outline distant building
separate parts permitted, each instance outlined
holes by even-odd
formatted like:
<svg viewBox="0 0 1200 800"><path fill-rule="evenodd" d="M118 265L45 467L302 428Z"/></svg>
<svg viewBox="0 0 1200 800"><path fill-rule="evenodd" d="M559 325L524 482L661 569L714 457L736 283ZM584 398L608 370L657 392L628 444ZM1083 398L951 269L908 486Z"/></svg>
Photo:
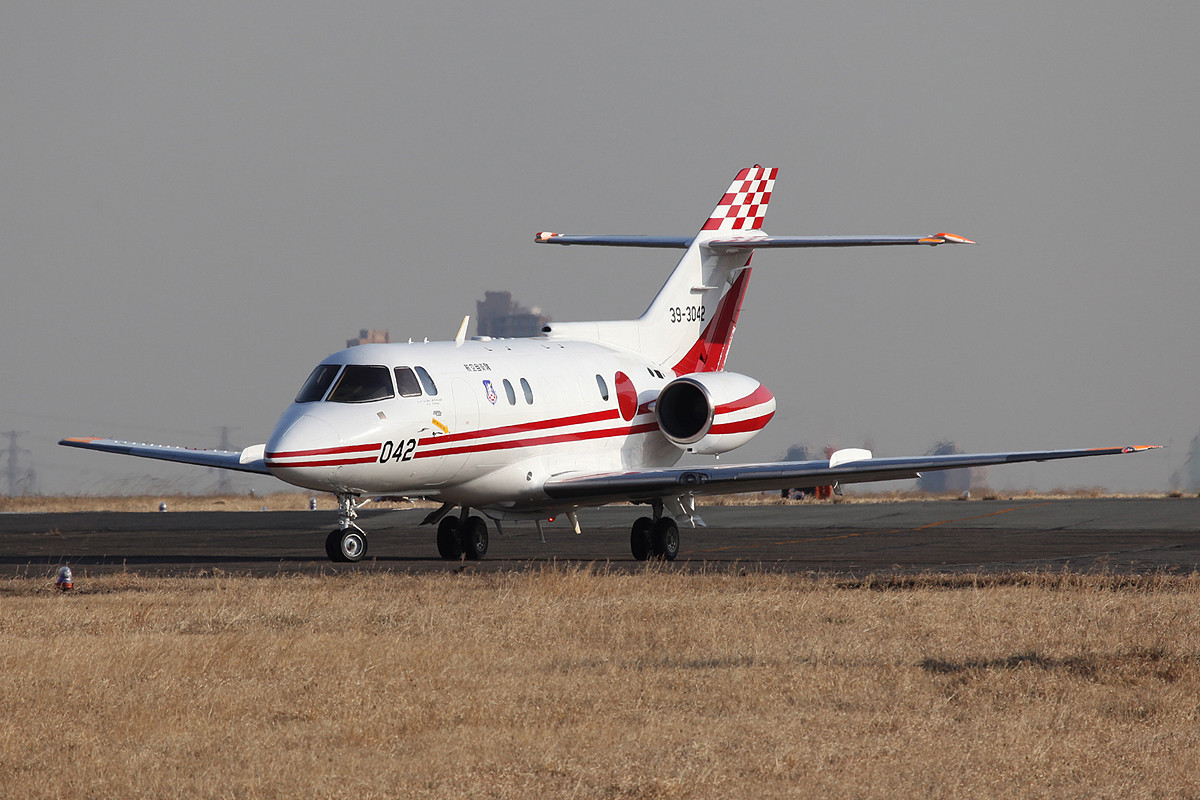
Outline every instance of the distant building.
<svg viewBox="0 0 1200 800"><path fill-rule="evenodd" d="M917 481L917 488L922 491L934 494L968 492L971 488L986 485L986 470L982 468L964 468L947 470L921 472ZM964 452L952 441L941 441L924 453L931 456L958 455Z"/></svg>
<svg viewBox="0 0 1200 800"><path fill-rule="evenodd" d="M377 343L390 343L390 334L388 330L376 329L361 329L359 338L347 340L346 345L348 348L364 344Z"/></svg>
<svg viewBox="0 0 1200 800"><path fill-rule="evenodd" d="M509 338L530 337L538 335L544 325L551 321L550 317L540 313L540 308L526 309L513 301L511 293L506 291L486 291L484 301L477 301L477 335L495 338Z"/></svg>

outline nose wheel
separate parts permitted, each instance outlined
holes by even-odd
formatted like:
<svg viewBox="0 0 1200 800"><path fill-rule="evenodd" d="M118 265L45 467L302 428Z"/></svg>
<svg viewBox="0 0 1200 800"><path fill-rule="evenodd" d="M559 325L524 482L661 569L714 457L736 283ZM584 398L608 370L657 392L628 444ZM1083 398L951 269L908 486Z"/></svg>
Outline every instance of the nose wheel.
<svg viewBox="0 0 1200 800"><path fill-rule="evenodd" d="M360 561L366 554L368 547L367 539L364 533L356 527L345 529L336 529L329 534L326 540L326 553L332 561L344 563Z"/></svg>

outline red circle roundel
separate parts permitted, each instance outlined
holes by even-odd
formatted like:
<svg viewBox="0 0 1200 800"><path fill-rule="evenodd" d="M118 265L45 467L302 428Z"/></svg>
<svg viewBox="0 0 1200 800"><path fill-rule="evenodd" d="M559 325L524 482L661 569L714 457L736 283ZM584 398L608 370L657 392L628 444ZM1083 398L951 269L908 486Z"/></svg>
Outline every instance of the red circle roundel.
<svg viewBox="0 0 1200 800"><path fill-rule="evenodd" d="M619 410L622 418L626 421L631 421L635 416L638 404L637 393L632 381L626 374L618 371L615 375L615 384Z"/></svg>

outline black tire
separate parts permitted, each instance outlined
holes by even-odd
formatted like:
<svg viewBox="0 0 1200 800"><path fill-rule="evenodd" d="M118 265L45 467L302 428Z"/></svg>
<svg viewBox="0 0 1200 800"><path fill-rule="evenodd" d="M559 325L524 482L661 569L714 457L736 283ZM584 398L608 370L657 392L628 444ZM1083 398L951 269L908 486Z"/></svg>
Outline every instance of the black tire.
<svg viewBox="0 0 1200 800"><path fill-rule="evenodd" d="M368 547L366 536L359 530L352 528L342 530L336 530L327 539L327 552L332 544L335 552L330 555L334 561L351 563L360 561L366 554Z"/></svg>
<svg viewBox="0 0 1200 800"><path fill-rule="evenodd" d="M461 538L463 551L468 560L477 560L481 558L487 553L489 542L488 530L486 522L483 518L476 516L471 516L467 520L462 532Z"/></svg>
<svg viewBox="0 0 1200 800"><path fill-rule="evenodd" d="M437 546L439 554L444 560L457 560L462 556L463 552L462 538L459 534L459 521L457 517L445 517L439 525L437 535Z"/></svg>
<svg viewBox="0 0 1200 800"><path fill-rule="evenodd" d="M650 517L639 517L633 524L631 531L631 550L635 559L643 561L648 558L652 550L652 538L651 533L655 523Z"/></svg>
<svg viewBox="0 0 1200 800"><path fill-rule="evenodd" d="M651 534L652 551L655 558L664 559L668 561L674 561L678 553L680 541L679 530L677 524L672 518L665 516L654 522Z"/></svg>
<svg viewBox="0 0 1200 800"><path fill-rule="evenodd" d="M328 557L331 561L338 562L343 561L340 551L340 541L342 532L341 529L334 529L327 537L325 544L325 549Z"/></svg>

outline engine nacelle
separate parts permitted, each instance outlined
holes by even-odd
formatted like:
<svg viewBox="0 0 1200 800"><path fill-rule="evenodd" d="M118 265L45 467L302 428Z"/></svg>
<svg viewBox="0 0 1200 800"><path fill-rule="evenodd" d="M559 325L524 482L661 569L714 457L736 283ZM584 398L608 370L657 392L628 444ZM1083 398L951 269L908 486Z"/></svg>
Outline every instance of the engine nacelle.
<svg viewBox="0 0 1200 800"><path fill-rule="evenodd" d="M745 444L769 422L775 412L776 404L773 394L757 380L740 374L723 372L689 374L671 381L660 391L654 410L656 420L662 432L672 443L688 452L707 454L720 454Z"/></svg>

